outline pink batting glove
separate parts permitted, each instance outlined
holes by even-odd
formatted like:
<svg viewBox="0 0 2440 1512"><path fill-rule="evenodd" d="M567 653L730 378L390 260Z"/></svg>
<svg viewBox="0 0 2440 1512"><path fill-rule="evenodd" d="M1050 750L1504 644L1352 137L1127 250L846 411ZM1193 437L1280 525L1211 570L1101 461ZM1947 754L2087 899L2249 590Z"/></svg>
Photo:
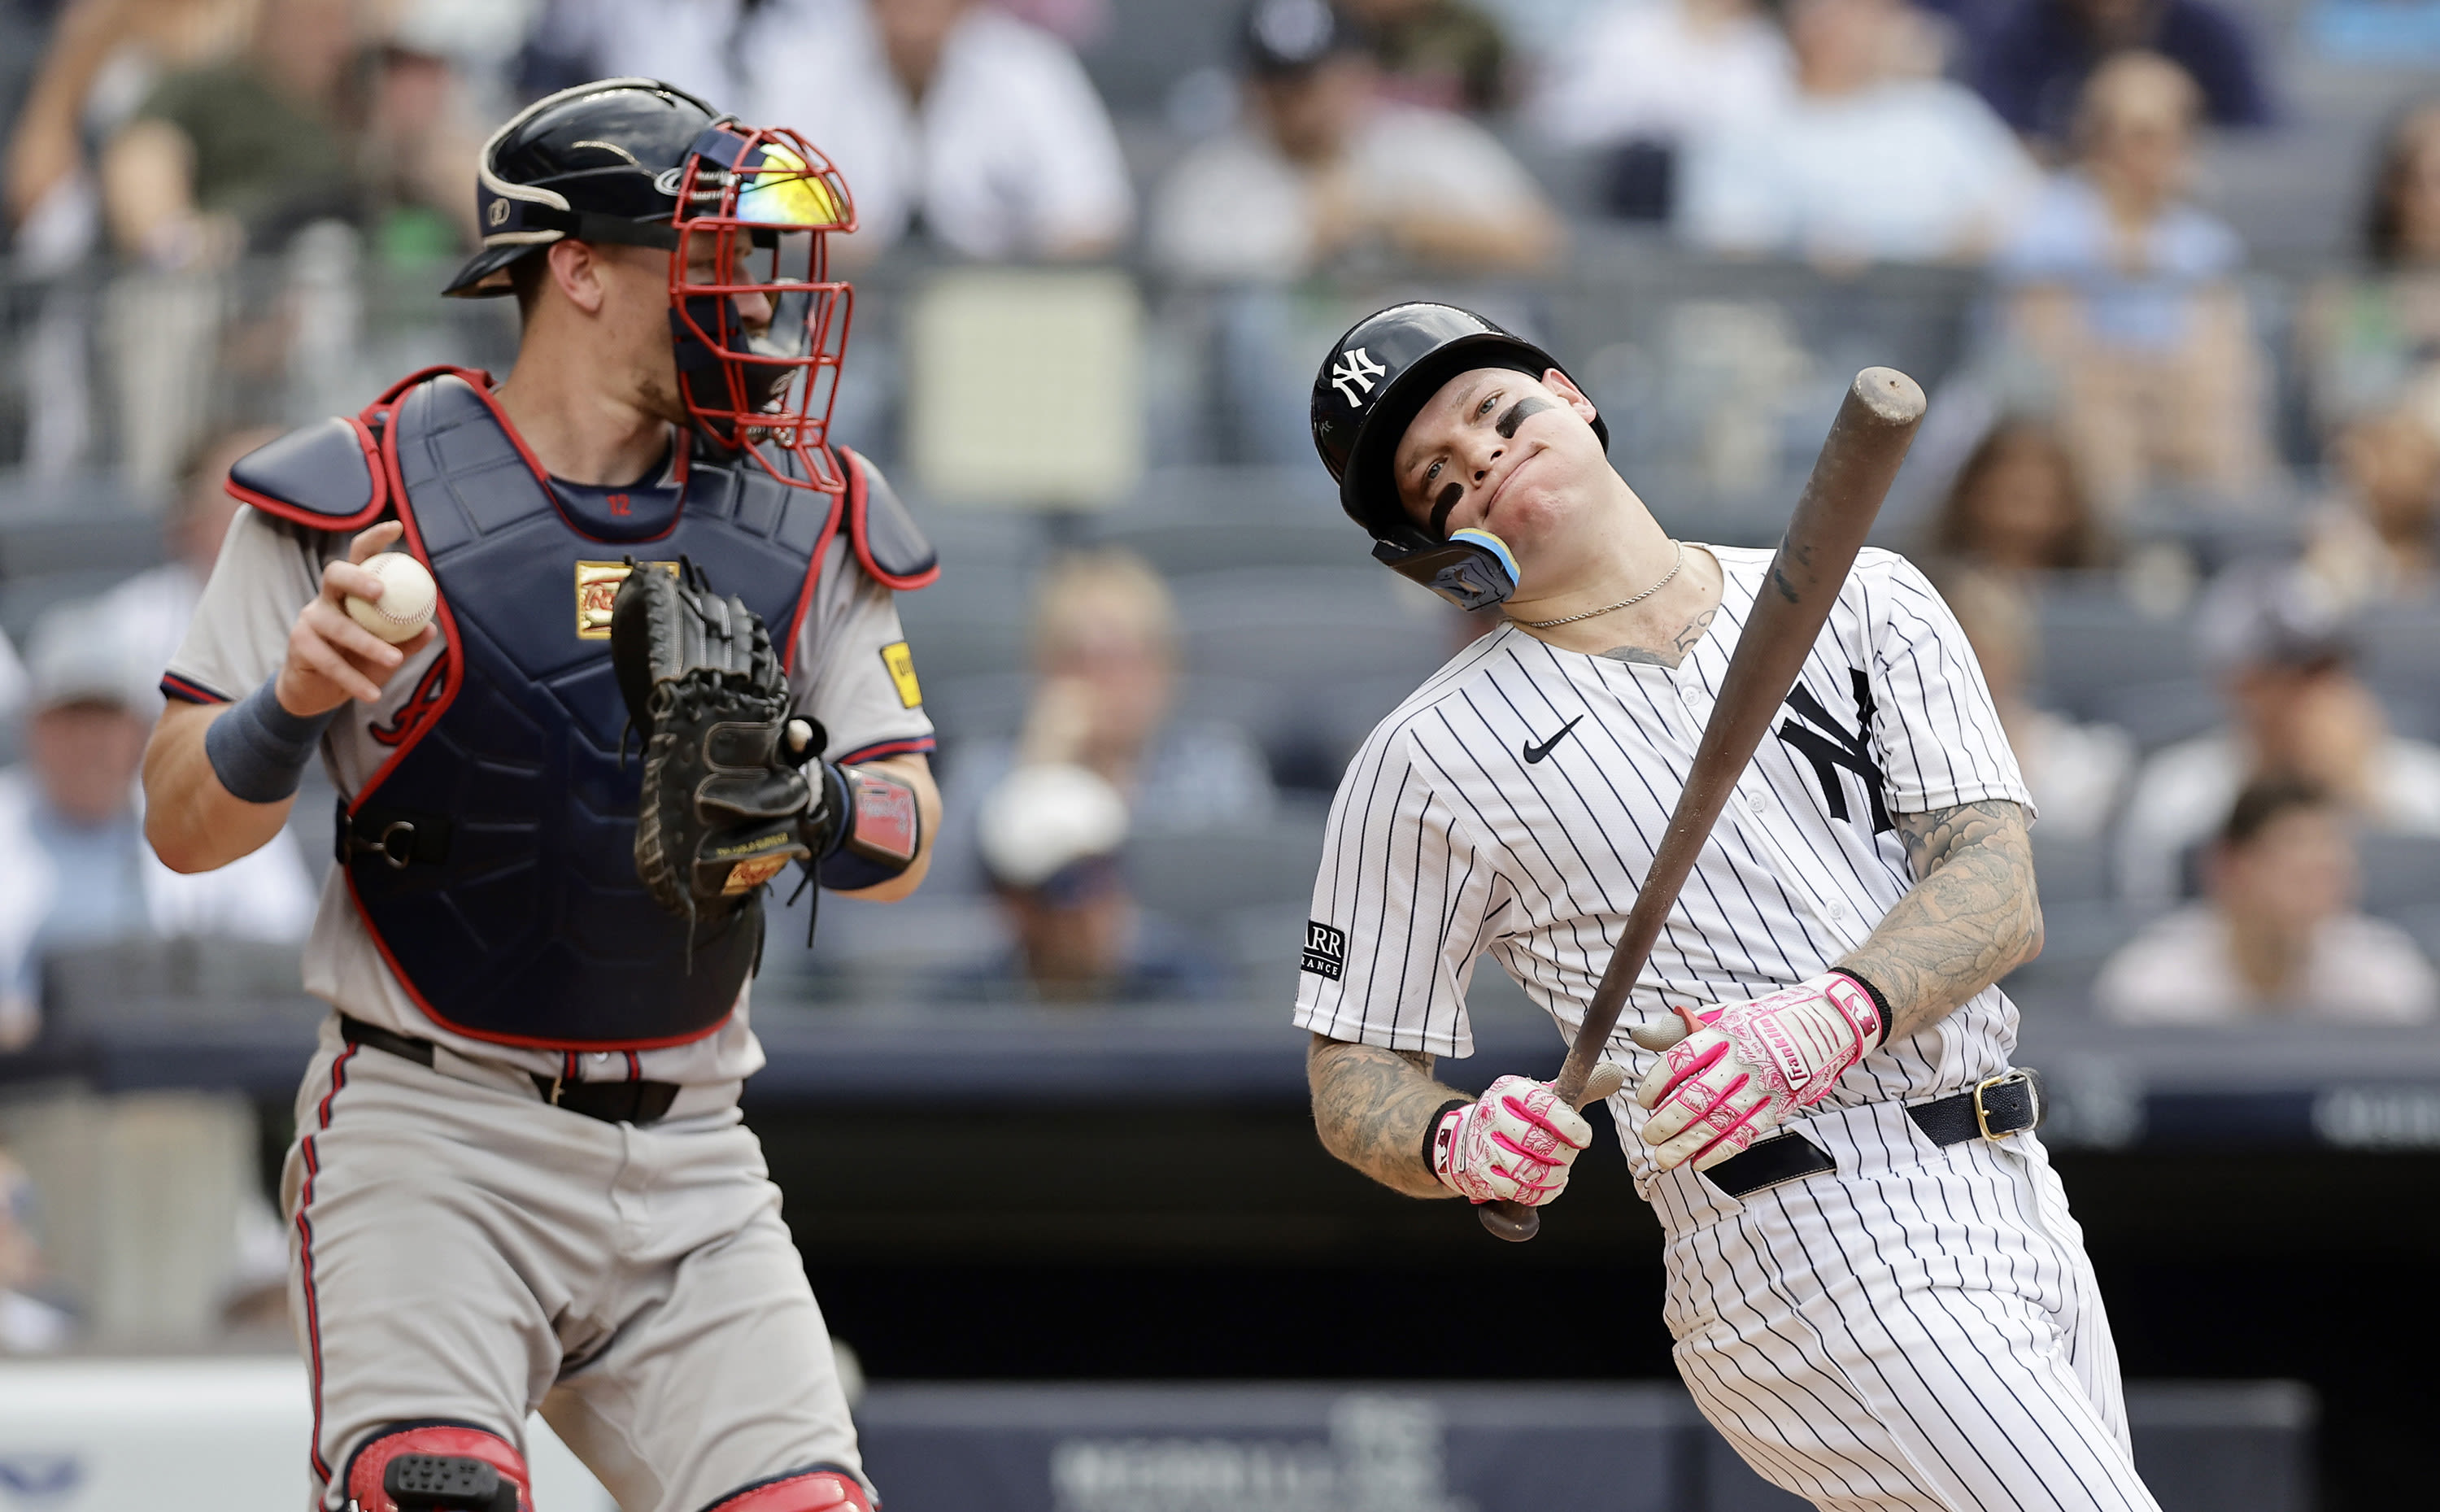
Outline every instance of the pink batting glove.
<svg viewBox="0 0 2440 1512"><path fill-rule="evenodd" d="M1478 1204L1504 1198L1535 1207L1551 1201L1563 1190L1572 1161L1591 1140L1590 1125L1546 1084L1512 1074L1493 1082L1480 1100L1447 1111L1436 1126L1431 1148L1433 1173L1446 1187Z"/></svg>
<svg viewBox="0 0 2440 1512"><path fill-rule="evenodd" d="M1678 1008L1691 1031L1639 1085L1636 1101L1654 1115L1639 1133L1663 1171L1688 1161L1702 1171L1748 1148L1796 1107L1809 1107L1828 1095L1839 1077L1881 1040L1887 1029L1873 995L1849 974L1833 971L1766 997L1704 1009Z"/></svg>

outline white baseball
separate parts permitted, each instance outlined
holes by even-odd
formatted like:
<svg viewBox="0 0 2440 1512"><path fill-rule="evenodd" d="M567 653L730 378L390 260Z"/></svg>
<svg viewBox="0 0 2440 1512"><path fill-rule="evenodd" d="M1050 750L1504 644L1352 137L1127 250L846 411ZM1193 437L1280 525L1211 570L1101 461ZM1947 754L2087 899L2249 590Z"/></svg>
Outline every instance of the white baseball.
<svg viewBox="0 0 2440 1512"><path fill-rule="evenodd" d="M398 643L411 639L432 620L437 606L437 585L429 571L416 558L404 552L385 551L372 556L361 565L382 580L383 587L378 601L349 594L344 605L352 620L387 642Z"/></svg>

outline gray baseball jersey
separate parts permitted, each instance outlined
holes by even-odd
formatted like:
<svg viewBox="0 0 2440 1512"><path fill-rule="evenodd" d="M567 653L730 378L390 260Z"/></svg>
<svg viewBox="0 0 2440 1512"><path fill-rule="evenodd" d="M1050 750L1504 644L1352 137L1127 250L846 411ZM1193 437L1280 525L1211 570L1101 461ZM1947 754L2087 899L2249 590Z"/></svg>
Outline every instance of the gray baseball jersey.
<svg viewBox="0 0 2440 1512"><path fill-rule="evenodd" d="M843 531L832 542L794 651L790 679L798 710L818 719L832 736L827 757L843 763L932 749L933 739L890 592L864 573ZM434 1041L464 1056L502 1061L526 1071L583 1080L646 1080L684 1084L736 1083L761 1067L763 1057L749 1027L746 998L721 1029L699 1040L671 1048L572 1055L503 1046L455 1035L422 1013L387 966L350 896L343 875L334 868L325 881L314 927L304 953L305 988L348 1014L383 1028ZM168 694L199 702L241 699L278 672L297 613L318 594L324 564L345 556L349 535L305 530L248 509L239 514L163 686ZM326 769L343 798L351 795L394 749L402 713L440 657L438 639L389 678L377 704L349 703L322 743Z"/></svg>
<svg viewBox="0 0 2440 1512"><path fill-rule="evenodd" d="M282 1192L291 1224L293 1316L309 1363L314 1415L310 1484L317 1506L344 1502L350 1455L395 1425L437 1421L470 1425L516 1444L536 1409L633 1512L690 1512L741 1486L819 1465L858 1471L856 1445L826 1332L753 1134L738 1120L737 1089L762 1062L744 1002L712 1035L673 1048L579 1054L509 1047L457 1035L425 1016L391 972L334 867L304 958L306 987L352 1017L434 1047L422 1059L344 1039L334 1015L300 1093ZM844 531L831 542L790 659L794 704L831 731L830 758L849 762L930 749L931 732L889 591L865 573ZM207 703L242 697L278 672L295 621L350 539L248 510L240 514L162 686L169 696ZM442 659L438 641L391 675L376 704L347 704L322 742L326 769L342 795L355 795L406 736ZM668 1113L644 1126L590 1118L545 1100L533 1077L677 1084ZM598 608L581 574L567 611L581 627Z"/></svg>

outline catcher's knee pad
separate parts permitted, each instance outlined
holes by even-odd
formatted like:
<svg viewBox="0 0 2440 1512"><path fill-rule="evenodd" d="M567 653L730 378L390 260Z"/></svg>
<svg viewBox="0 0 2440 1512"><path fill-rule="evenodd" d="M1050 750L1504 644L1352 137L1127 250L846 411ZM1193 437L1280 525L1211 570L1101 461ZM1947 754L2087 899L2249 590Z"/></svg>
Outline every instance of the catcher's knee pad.
<svg viewBox="0 0 2440 1512"><path fill-rule="evenodd" d="M529 1469L514 1447L492 1431L468 1424L435 1421L388 1425L360 1445L350 1459L345 1480L350 1507L366 1512L533 1512Z"/></svg>
<svg viewBox="0 0 2440 1512"><path fill-rule="evenodd" d="M710 1504L703 1512L875 1512L876 1505L858 1478L839 1467L818 1466L790 1472L734 1491Z"/></svg>

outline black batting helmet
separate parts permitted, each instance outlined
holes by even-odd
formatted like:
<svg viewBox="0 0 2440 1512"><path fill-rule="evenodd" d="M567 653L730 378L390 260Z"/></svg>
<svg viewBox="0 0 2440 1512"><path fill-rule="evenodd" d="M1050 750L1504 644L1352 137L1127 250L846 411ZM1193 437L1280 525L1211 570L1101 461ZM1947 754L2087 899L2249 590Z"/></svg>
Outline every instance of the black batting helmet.
<svg viewBox="0 0 2440 1512"><path fill-rule="evenodd" d="M1452 376L1480 368L1507 368L1538 377L1560 365L1545 351L1479 315L1442 303L1409 302L1384 309L1356 323L1337 341L1317 373L1310 405L1315 446L1339 489L1343 511L1375 538L1374 557L1469 610L1505 600L1516 585L1516 567L1503 542L1486 531L1462 530L1439 541L1408 516L1399 501L1390 463L1397 444L1420 409ZM1591 424L1606 448L1609 442L1606 427L1597 417Z"/></svg>

